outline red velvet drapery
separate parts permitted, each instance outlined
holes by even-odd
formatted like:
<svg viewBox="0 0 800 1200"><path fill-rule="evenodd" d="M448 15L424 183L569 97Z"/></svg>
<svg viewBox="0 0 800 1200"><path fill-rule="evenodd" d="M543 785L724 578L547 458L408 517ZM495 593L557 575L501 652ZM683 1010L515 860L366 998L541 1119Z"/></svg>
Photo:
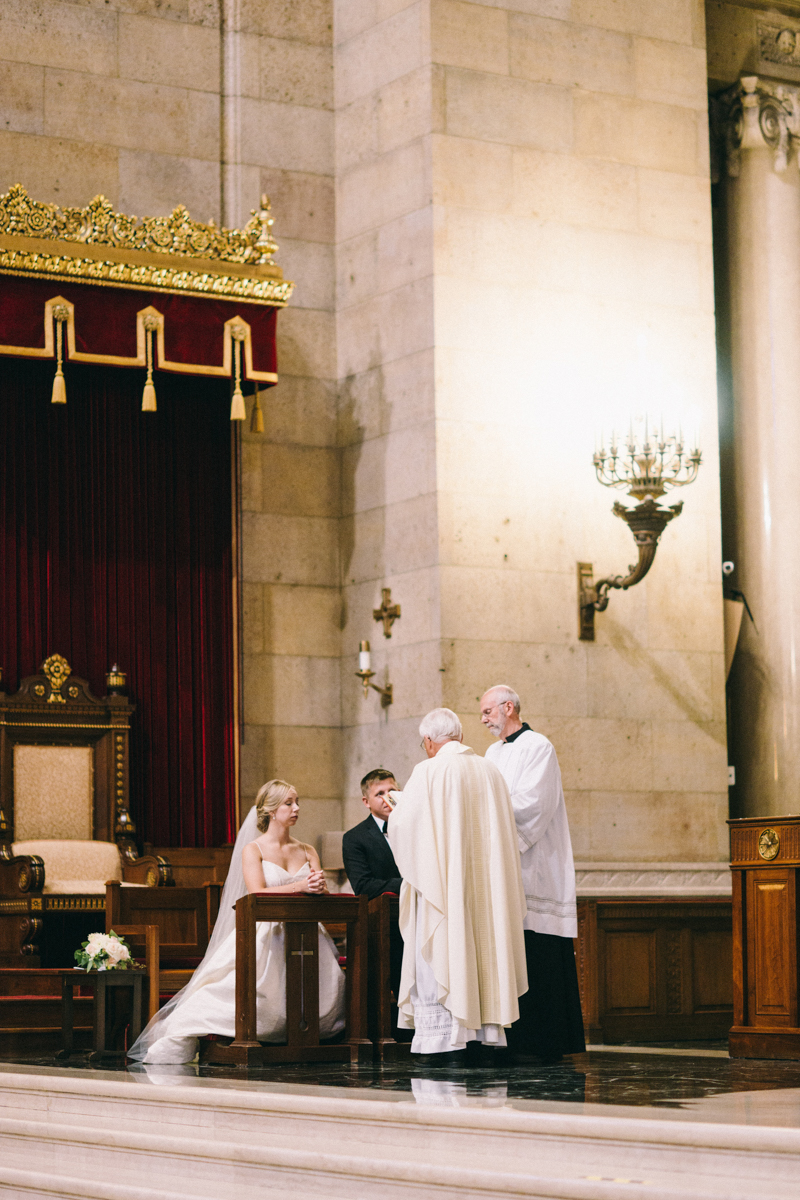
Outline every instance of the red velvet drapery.
<svg viewBox="0 0 800 1200"><path fill-rule="evenodd" d="M7 690L15 690L21 677L34 673L49 654L61 652L98 695L106 693L104 674L115 660L128 675L129 693L137 705L131 741L131 810L141 838L164 845L219 845L234 833L232 537L230 381L157 373L158 412L141 413L142 370L65 364L68 404L51 405L53 363L0 357L0 658Z"/></svg>

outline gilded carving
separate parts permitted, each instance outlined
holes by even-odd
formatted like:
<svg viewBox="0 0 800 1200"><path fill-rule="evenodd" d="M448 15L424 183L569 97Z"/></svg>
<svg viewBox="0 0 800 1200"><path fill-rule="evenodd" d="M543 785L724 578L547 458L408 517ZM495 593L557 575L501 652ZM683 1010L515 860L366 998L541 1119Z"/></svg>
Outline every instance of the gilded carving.
<svg viewBox="0 0 800 1200"><path fill-rule="evenodd" d="M174 293L232 297L273 306L285 306L294 287L271 259L278 248L271 234L273 220L266 195L243 229L227 229L193 220L184 206L178 206L169 217L138 218L115 212L109 199L98 195L85 208L64 208L32 200L23 186L15 184L0 199L0 271L52 279L72 278L112 286L145 287ZM13 244L15 238L61 243L54 247ZM106 259L102 254L81 252L81 247L108 247L111 252ZM168 258L204 260L195 269L188 263L169 262Z"/></svg>
<svg viewBox="0 0 800 1200"><path fill-rule="evenodd" d="M193 220L185 207L180 204L169 217L143 218L140 222L137 217L114 212L112 202L99 194L84 208L71 207L62 209L56 205L34 201L21 184L14 184L0 199L0 233L39 238L48 238L120 248L254 265L269 264L278 247L271 236L272 219L268 197L262 196L261 208L252 211L251 219L242 230L221 228L213 222L206 224Z"/></svg>
<svg viewBox="0 0 800 1200"><path fill-rule="evenodd" d="M47 659L42 665L41 671L47 678L51 687L51 694L48 699L48 703L67 703L61 693L61 689L65 681L71 673L71 668L67 660L60 655L54 654Z"/></svg>

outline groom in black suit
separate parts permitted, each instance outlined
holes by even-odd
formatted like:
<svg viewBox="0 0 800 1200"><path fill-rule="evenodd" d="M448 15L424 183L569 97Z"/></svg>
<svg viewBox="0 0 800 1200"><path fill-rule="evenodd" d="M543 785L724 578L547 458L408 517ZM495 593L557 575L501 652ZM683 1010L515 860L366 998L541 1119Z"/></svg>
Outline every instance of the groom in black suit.
<svg viewBox="0 0 800 1200"><path fill-rule="evenodd" d="M386 835L386 825L393 808L387 799L389 791L398 790L393 774L381 767L366 774L361 783L362 799L369 812L365 820L344 834L342 845L344 866L355 895L366 894L371 900L385 891L399 893L402 881Z"/></svg>
<svg viewBox="0 0 800 1200"><path fill-rule="evenodd" d="M402 880L389 844L386 830L392 807L387 798L390 791L398 789L393 773L380 767L366 774L361 783L362 799L369 812L365 820L344 834L342 845L344 866L355 895L366 894L370 900L386 892L400 893ZM403 944L396 918L392 918L390 929L390 980L395 999L398 993L402 966ZM398 1031L396 1027L396 1008L393 1008L393 1036L400 1041L411 1040L412 1031Z"/></svg>

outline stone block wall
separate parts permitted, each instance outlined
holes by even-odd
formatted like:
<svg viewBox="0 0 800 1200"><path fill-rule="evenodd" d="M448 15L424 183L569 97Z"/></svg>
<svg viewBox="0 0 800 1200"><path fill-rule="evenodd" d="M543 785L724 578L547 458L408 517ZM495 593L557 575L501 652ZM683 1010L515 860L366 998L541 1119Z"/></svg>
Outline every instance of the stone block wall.
<svg viewBox="0 0 800 1200"><path fill-rule="evenodd" d="M185 202L194 214L240 224L263 190L272 196L281 267L299 286L279 322L280 385L264 395L266 435L243 433L244 691L243 804L271 774L290 778L305 799L299 832L307 837L360 820L357 779L373 765L389 765L403 781L419 757L418 717L440 702L457 709L477 750L488 744L476 714L481 691L501 679L518 687L530 722L553 738L561 758L577 856L597 860L705 860L725 857L726 794L717 449L704 20L699 0L412 0L91 0L6 0L0 9L0 187L19 180L40 198L80 204L102 190L122 209L151 215ZM576 560L592 561L597 575L625 570L635 547L590 466L595 436L644 415L700 439L705 461L644 585L613 597L592 644L577 640ZM360 639L371 640L378 683L390 678L396 699L386 714L353 676ZM387 641L371 615L385 585L404 611Z"/></svg>
<svg viewBox="0 0 800 1200"><path fill-rule="evenodd" d="M362 770L380 760L407 772L417 716L439 701L459 711L470 743L482 750L489 740L477 720L478 697L492 682L509 682L522 694L525 716L556 743L562 765L576 852L581 859L724 858L727 807L710 203L703 11L693 0L647 5L551 0L482 4L454 0L359 5L340 0L335 23L335 65L376 55L382 72L357 76L363 97L337 91L337 154L356 146L360 164L337 159L340 363L344 399L370 379L372 409L387 394L384 379L409 381L412 361L424 375L401 407L393 399L386 427L366 420L351 433L355 483L353 559L370 580L352 570L343 684L347 797ZM576 560L593 561L597 575L624 570L635 554L629 531L610 514L614 497L596 482L591 464L595 436L643 416L700 437L705 459L699 480L686 493L686 512L665 535L650 579L628 594L615 593L590 645L577 640ZM396 696L387 721L346 682L358 640L370 626L369 609L389 582L404 614L383 650ZM395 110L382 97L408 87L429 55L428 129L420 129L422 99L399 128L408 143L398 149L385 132ZM415 209L414 225L388 265L380 258L388 224ZM404 521L419 560L394 558L394 529L403 504L413 505L414 519ZM346 267L352 215L361 223L358 270ZM370 288L353 345L347 341L358 311L351 289L360 282ZM379 194L358 204L347 187L350 174ZM422 153L415 194L406 174ZM431 320L422 280L431 271ZM396 432L405 410L409 431ZM398 329L388 313L405 316Z"/></svg>

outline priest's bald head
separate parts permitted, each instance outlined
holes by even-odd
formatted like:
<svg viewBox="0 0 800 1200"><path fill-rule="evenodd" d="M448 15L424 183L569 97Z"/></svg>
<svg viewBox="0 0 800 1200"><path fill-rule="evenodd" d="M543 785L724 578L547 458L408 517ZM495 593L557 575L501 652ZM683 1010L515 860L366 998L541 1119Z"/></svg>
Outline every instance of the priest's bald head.
<svg viewBox="0 0 800 1200"><path fill-rule="evenodd" d="M445 743L452 741L461 742L463 738L463 732L460 720L454 712L447 708L439 708L431 711L422 720L419 727L419 732L428 758L433 758Z"/></svg>

